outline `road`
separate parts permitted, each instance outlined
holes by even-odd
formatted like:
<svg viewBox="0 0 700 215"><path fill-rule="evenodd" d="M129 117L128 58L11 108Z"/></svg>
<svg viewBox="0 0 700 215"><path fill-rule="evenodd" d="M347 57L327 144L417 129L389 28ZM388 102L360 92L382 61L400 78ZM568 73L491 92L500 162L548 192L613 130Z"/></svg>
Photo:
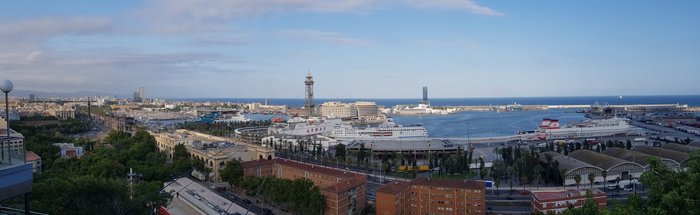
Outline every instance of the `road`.
<svg viewBox="0 0 700 215"><path fill-rule="evenodd" d="M654 131L659 132L658 136L661 137L668 136L677 137L682 140L688 138L696 140L700 138L696 135L680 131L672 128L645 123L643 122L632 120L630 124L634 125L635 126Z"/></svg>
<svg viewBox="0 0 700 215"><path fill-rule="evenodd" d="M185 177L178 179L169 186L165 188L165 191L173 193L173 197L183 200L199 212L205 214L221 214L221 212L225 211L232 215L236 213L243 214L264 214L261 208L254 205L250 208L250 213L247 208L251 205L244 200L231 195L223 195L219 192L211 188L204 182Z"/></svg>

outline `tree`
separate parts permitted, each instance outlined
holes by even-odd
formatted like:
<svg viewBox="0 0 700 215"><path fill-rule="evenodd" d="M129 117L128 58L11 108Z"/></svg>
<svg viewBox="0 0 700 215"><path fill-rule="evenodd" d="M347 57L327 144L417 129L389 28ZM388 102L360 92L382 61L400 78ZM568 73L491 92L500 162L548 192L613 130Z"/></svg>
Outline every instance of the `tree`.
<svg viewBox="0 0 700 215"><path fill-rule="evenodd" d="M345 159L346 155L346 149L345 145L341 144L337 144L335 147L335 156L336 158L340 157L344 159Z"/></svg>
<svg viewBox="0 0 700 215"><path fill-rule="evenodd" d="M587 191L586 193L586 197L587 197L583 205L579 208L574 208L571 204L569 208L562 213L564 215L599 215L606 214L606 211L604 209L600 209L597 202L594 200L591 191Z"/></svg>
<svg viewBox="0 0 700 215"><path fill-rule="evenodd" d="M479 157L480 166L479 169L480 178L483 180L486 177L487 173L485 166L485 162L483 158L484 157Z"/></svg>
<svg viewBox="0 0 700 215"><path fill-rule="evenodd" d="M606 182L607 184L607 170L603 170L601 173L602 177L603 175L604 181L603 181L604 183L604 187L607 187Z"/></svg>
<svg viewBox="0 0 700 215"><path fill-rule="evenodd" d="M659 158L654 157L649 160L650 170L641 175L641 182L650 188L645 208L648 214L685 214L689 212L697 212L697 207L700 202L700 196L696 194L700 192L700 163L700 151L692 152L687 171L675 171L667 168Z"/></svg>
<svg viewBox="0 0 700 215"><path fill-rule="evenodd" d="M588 178L590 185L591 190L592 188L595 180L595 176L596 177L594 173L590 173L589 175L588 173Z"/></svg>
<svg viewBox="0 0 700 215"><path fill-rule="evenodd" d="M231 187L240 185L240 180L242 179L244 174L243 171L242 167L239 161L234 159L233 160L227 161L225 164L224 168L219 170L219 173L222 180L228 183Z"/></svg>
<svg viewBox="0 0 700 215"><path fill-rule="evenodd" d="M579 185L582 179L580 175L576 175L574 179L577 185L577 190L579 187Z"/></svg>
<svg viewBox="0 0 700 215"><path fill-rule="evenodd" d="M626 142L626 149L629 150L632 148L632 142L628 139Z"/></svg>
<svg viewBox="0 0 700 215"><path fill-rule="evenodd" d="M173 149L172 165L171 166L174 172L177 173L183 173L192 169L191 163L190 162L189 155L184 145L182 144L177 144Z"/></svg>
<svg viewBox="0 0 700 215"><path fill-rule="evenodd" d="M535 178L536 176L537 182L537 189L539 189L540 180L542 177L542 173L544 170L544 168L539 164L537 164L534 168Z"/></svg>

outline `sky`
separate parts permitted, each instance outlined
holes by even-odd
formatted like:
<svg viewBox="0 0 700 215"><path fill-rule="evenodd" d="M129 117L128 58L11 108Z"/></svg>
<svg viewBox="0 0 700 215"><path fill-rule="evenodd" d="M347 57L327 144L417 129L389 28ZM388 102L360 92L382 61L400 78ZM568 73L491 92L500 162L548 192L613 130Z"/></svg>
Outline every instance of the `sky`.
<svg viewBox="0 0 700 215"><path fill-rule="evenodd" d="M68 92L85 91L129 95L143 85L149 98L304 98L304 76L310 71L315 79L315 97L320 98L420 98L423 86L428 86L433 98L577 96L624 95L700 95L700 1L688 0L671 1L627 0L558 1L414 0L170 0L67 1L0 1L0 78L12 80L16 89L50 92Z"/></svg>

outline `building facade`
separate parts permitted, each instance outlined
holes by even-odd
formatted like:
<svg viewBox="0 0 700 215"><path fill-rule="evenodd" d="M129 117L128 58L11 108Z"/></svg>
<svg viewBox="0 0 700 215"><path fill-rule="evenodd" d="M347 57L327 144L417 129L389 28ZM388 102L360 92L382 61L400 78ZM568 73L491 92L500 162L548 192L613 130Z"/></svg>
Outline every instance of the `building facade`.
<svg viewBox="0 0 700 215"><path fill-rule="evenodd" d="M178 145L186 145L184 146L192 145L193 139L189 138L186 135L167 133L158 133L156 134L152 134L156 140L157 147L160 151L165 152L168 156L168 160L172 160L174 152L174 147Z"/></svg>
<svg viewBox="0 0 700 215"><path fill-rule="evenodd" d="M248 144L239 142L235 142L231 139L180 129L173 133L150 133L156 138L156 145L159 150L167 153L169 159L173 159L174 148L176 145L183 144L191 158L199 159L205 163L205 166L212 170L209 175L209 179L215 181L219 181L219 170L223 168L226 162L232 160L245 161L249 161L261 159L267 159L269 160L274 158L274 150L270 147Z"/></svg>
<svg viewBox="0 0 700 215"><path fill-rule="evenodd" d="M27 151L25 154L25 159L27 164L28 163L32 165L32 172L35 173L41 173L42 171L42 161L40 156L39 156L35 153L31 151Z"/></svg>
<svg viewBox="0 0 700 215"><path fill-rule="evenodd" d="M310 180L319 188L321 192L326 198L327 206L323 213L328 215L349 214L359 214L366 207L367 197L367 183L366 175L343 171L289 160L279 159L271 160L260 160L245 162L242 165L244 172L244 176L254 176L258 177L265 176L273 176L279 178L293 180L303 178Z"/></svg>
<svg viewBox="0 0 700 215"><path fill-rule="evenodd" d="M420 178L409 182L395 181L382 187L377 190L377 215L424 214L486 214L485 187L484 183L475 181L440 179Z"/></svg>
<svg viewBox="0 0 700 215"><path fill-rule="evenodd" d="M560 214L570 206L577 208L583 206L587 198L587 193L590 192L594 201L598 204L598 207L605 208L607 204L607 197L605 193L596 189L592 190L584 190L570 189L568 190L560 190L554 191L550 190L546 191L531 191L532 201L531 199L532 212L536 213L540 212L546 214L552 213L555 214Z"/></svg>
<svg viewBox="0 0 700 215"><path fill-rule="evenodd" d="M320 115L325 117L334 118L346 118L353 117L357 116L357 111L352 104L339 102L324 102L320 107Z"/></svg>
<svg viewBox="0 0 700 215"><path fill-rule="evenodd" d="M61 158L79 158L83 156L84 152L84 148L81 146L76 146L72 143L54 143L53 146L56 146L60 148L60 152Z"/></svg>
<svg viewBox="0 0 700 215"><path fill-rule="evenodd" d="M379 109L376 103L374 102L359 101L354 104L356 108L358 117L373 117L379 115Z"/></svg>

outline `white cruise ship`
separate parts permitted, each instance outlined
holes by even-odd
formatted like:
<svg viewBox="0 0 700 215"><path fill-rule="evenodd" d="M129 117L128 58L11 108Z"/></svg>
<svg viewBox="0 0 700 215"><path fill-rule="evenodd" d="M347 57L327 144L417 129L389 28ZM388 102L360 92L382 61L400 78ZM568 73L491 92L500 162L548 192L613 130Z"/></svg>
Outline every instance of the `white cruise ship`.
<svg viewBox="0 0 700 215"><path fill-rule="evenodd" d="M600 119L590 120L561 127L559 121L555 119L544 119L537 130L534 133L536 139L550 139L575 138L609 136L620 134L627 134L639 130L629 124L626 119L618 118L611 118L609 119Z"/></svg>
<svg viewBox="0 0 700 215"><path fill-rule="evenodd" d="M370 139L393 139L416 138L428 138L428 132L423 126L412 126L404 127L393 122L393 120L389 118L381 125L377 127L353 127L347 124L343 124L333 129L332 133L329 135L333 138L341 140Z"/></svg>
<svg viewBox="0 0 700 215"><path fill-rule="evenodd" d="M336 127L342 124L342 119L336 119L314 118L306 119L297 117L297 118L288 119L287 123L282 123L274 124L268 128L268 134L274 134L296 136L304 136L324 134L329 133Z"/></svg>

